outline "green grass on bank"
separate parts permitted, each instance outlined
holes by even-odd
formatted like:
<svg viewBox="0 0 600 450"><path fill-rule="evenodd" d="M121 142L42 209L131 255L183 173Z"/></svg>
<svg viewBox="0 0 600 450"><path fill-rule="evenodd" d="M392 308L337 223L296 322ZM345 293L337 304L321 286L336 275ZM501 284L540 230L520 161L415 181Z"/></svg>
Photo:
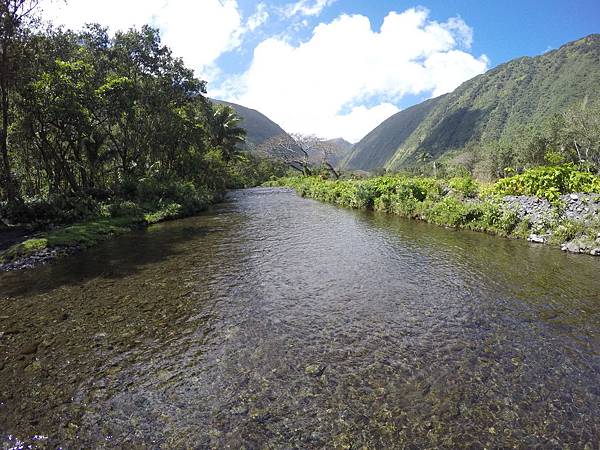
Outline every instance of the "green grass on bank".
<svg viewBox="0 0 600 450"><path fill-rule="evenodd" d="M153 224L164 221L188 216L206 209L210 203L197 204L195 208L186 208L175 202L169 203L155 210L147 211L133 202L126 201L104 206L101 210L101 215L93 219L71 225L37 235L27 240L12 246L0 254L0 263L7 263L27 257L47 248L70 247L76 246L86 248L92 247L102 240Z"/></svg>
<svg viewBox="0 0 600 450"><path fill-rule="evenodd" d="M600 229L599 223L585 225L565 218L561 213L562 207L560 195L572 192L600 192L600 177L586 172L579 172L575 166L569 164L555 167L538 167L498 181L490 185L484 185L469 177L459 177L448 179L441 179L403 175L391 175L359 180L350 179L328 180L317 177L299 177L283 178L266 185L292 187L302 196L346 207L386 212L408 218L421 220L448 227L468 229L517 238L525 238L533 233L550 235L552 244L558 244L578 238L587 239L595 238ZM501 199L507 195L523 195L547 198L553 206L552 215L534 224L528 216L522 217Z"/></svg>

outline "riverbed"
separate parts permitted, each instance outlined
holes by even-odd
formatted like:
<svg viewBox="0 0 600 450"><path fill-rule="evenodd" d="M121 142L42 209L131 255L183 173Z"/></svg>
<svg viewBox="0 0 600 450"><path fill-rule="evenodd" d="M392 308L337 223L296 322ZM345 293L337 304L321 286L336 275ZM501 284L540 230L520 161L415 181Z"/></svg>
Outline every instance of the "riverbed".
<svg viewBox="0 0 600 450"><path fill-rule="evenodd" d="M556 249L464 231L455 231L373 212L345 210L298 197L291 190L262 188L231 192L227 200L201 216L165 223L104 242L89 250L36 269L0 274L0 443L7 447L29 445L41 448L423 448L490 447L543 448L599 448L600 437L600 259L565 254Z"/></svg>

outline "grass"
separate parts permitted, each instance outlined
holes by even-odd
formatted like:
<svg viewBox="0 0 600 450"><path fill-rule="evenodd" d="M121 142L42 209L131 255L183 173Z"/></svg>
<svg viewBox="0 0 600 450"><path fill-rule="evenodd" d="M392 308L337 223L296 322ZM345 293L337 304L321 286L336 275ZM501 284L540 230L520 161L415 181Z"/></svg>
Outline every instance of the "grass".
<svg viewBox="0 0 600 450"><path fill-rule="evenodd" d="M17 260L31 255L47 248L66 247L70 247L77 246L87 248L96 245L97 243L110 237L126 233L143 224L136 217L120 217L94 220L69 226L56 230L48 232L14 245L5 251L0 256L0 262L5 263Z"/></svg>
<svg viewBox="0 0 600 450"><path fill-rule="evenodd" d="M119 208L112 212L119 215L112 217L108 211L106 216L101 216L97 218L40 234L32 238L12 246L0 254L0 263L9 263L32 255L45 249L65 247L76 247L89 248L106 239L160 222L179 218L192 213L187 213L178 203L171 203L155 211L145 212L139 208L132 208L127 209Z"/></svg>

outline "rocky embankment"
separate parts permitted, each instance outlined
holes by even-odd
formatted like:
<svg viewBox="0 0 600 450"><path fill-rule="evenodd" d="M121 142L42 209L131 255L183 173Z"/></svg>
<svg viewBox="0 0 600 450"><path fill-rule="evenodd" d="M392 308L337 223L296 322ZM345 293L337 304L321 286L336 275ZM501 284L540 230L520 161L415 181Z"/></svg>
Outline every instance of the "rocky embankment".
<svg viewBox="0 0 600 450"><path fill-rule="evenodd" d="M528 236L528 241L538 243L550 243L557 229L551 225L566 220L574 226L585 228L600 224L600 194L590 193L573 193L561 196L559 206L553 206L548 200L540 198L527 196L504 196L505 205L516 212L520 220L527 218L531 222L533 232ZM561 250L574 253L584 253L600 257L600 232L595 235L587 235L562 243Z"/></svg>

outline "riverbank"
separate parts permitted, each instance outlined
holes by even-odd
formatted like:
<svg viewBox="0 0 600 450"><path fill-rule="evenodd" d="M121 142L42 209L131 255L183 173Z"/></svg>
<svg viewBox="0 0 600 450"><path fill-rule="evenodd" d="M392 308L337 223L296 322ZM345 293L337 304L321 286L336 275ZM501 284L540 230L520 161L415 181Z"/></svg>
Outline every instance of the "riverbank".
<svg viewBox="0 0 600 450"><path fill-rule="evenodd" d="M432 178L401 175L384 176L361 180L325 180L319 177L298 177L284 178L268 184L271 186L285 186L294 188L299 195L345 207L361 209L371 209L452 228L468 229L512 238L525 239L531 242L556 246L565 251L600 256L600 178L589 173L576 170L572 164L554 167L539 167L514 176L502 179L493 184L484 185L468 177L458 177L445 180Z"/></svg>
<svg viewBox="0 0 600 450"><path fill-rule="evenodd" d="M66 226L58 227L49 231L34 233L0 252L0 271L6 271L26 269L32 268L58 258L89 248L106 239L139 229L164 221L178 219L196 214L207 209L209 205L221 199L222 195L208 197L205 202L196 203L194 208L185 208L177 203L170 203L159 209L145 210L135 203L129 201L112 204L104 208L100 215L85 221Z"/></svg>

